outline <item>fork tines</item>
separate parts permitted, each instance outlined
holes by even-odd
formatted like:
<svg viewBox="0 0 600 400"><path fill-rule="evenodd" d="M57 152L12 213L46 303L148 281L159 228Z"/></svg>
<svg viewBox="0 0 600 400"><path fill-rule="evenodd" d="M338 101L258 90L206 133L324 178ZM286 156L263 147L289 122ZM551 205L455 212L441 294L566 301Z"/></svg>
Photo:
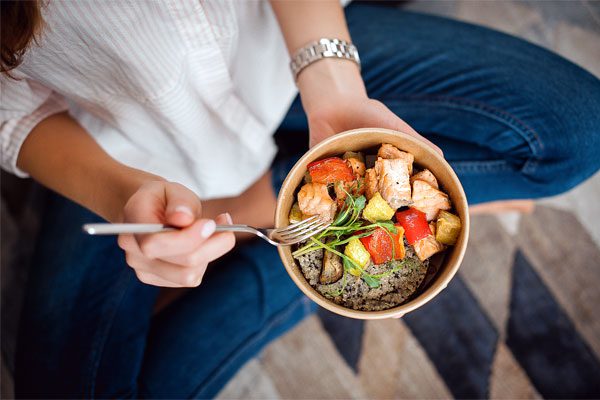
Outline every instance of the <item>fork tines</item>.
<svg viewBox="0 0 600 400"><path fill-rule="evenodd" d="M303 241L327 228L331 223L330 221L326 221L318 216L314 216L302 221L292 224L277 231L277 236L281 241L292 244Z"/></svg>

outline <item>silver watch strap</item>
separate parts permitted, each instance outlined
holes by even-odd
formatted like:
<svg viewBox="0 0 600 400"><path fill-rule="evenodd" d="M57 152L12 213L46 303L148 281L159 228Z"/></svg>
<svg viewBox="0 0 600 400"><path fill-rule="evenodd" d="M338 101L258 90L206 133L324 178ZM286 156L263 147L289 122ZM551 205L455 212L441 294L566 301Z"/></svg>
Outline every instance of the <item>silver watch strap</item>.
<svg viewBox="0 0 600 400"><path fill-rule="evenodd" d="M290 63L290 67L295 81L300 72L306 67L314 62L324 58L339 58L354 61L360 67L360 60L358 52L355 46L351 43L337 39L322 38L317 41L310 43L296 51L292 57Z"/></svg>

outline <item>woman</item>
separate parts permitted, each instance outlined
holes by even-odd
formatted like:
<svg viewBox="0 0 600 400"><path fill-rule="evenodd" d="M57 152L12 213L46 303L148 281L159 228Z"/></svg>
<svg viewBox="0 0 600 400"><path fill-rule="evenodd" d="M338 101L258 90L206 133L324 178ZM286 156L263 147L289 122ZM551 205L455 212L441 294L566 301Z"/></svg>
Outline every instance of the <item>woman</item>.
<svg viewBox="0 0 600 400"><path fill-rule="evenodd" d="M232 233L214 233L215 225L235 222L271 226L276 191L295 158L305 151L307 129L311 145L346 129L373 126L397 129L419 137L418 131L440 147L461 178L471 203L550 196L569 189L599 169L597 150L600 143L600 81L581 68L541 48L494 31L449 20L370 5L352 4L344 12L338 2L49 2L14 2L2 4L2 167L18 175L29 176L56 192L47 204L21 322L15 372L18 397L211 397L257 351L309 313L312 309L285 274L274 248L258 240L235 244ZM183 228L178 232L111 238L80 235L80 224L101 219L111 221L168 223ZM321 37L353 43L361 54L362 74L350 45L343 56L307 61L293 57ZM197 287L167 301L158 287ZM288 67L289 53L302 68L294 81ZM272 164L277 148L271 135L278 128L282 144L279 158ZM301 101L293 101L297 87Z"/></svg>

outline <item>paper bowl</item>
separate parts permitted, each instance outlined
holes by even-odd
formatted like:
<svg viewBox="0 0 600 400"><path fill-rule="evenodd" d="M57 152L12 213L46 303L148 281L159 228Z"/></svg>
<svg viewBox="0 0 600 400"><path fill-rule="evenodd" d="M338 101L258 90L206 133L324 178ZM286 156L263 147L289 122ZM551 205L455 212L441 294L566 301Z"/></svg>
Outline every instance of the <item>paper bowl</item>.
<svg viewBox="0 0 600 400"><path fill-rule="evenodd" d="M389 143L414 156L416 165L420 168L427 168L435 175L441 187L449 196L455 210L462 222L462 229L456 244L447 249L438 271L429 283L403 304L386 310L376 311L359 311L339 305L323 296L310 286L292 255L292 247L282 245L278 250L284 265L291 278L304 294L319 305L332 312L347 317L359 319L379 319L399 317L422 306L439 294L456 274L464 256L469 236L469 219L467 199L459 179L445 159L427 144L405 133L381 128L363 128L340 133L320 143L308 151L293 167L283 183L278 196L275 220L275 226L279 228L289 225L288 216L295 199L295 193L301 183L310 162L331 156L340 156L347 151L361 151L377 147L384 143Z"/></svg>

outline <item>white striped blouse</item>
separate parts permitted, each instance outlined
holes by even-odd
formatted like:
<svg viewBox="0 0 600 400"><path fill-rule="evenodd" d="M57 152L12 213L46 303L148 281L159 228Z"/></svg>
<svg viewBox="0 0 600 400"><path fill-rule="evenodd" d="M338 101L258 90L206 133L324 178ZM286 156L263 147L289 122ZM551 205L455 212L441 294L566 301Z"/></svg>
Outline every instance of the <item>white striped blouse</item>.
<svg viewBox="0 0 600 400"><path fill-rule="evenodd" d="M42 40L27 52L23 63L14 74L20 81L1 76L0 131L3 168L24 177L25 173L15 166L21 144L35 125L47 116L67 109L114 158L128 165L151 172L188 186L204 199L238 195L267 170L276 152L272 135L295 96L296 90L288 66L288 58L283 39L270 6L266 1L190 1L173 0L151 1L52 1L43 8L45 23Z"/></svg>

